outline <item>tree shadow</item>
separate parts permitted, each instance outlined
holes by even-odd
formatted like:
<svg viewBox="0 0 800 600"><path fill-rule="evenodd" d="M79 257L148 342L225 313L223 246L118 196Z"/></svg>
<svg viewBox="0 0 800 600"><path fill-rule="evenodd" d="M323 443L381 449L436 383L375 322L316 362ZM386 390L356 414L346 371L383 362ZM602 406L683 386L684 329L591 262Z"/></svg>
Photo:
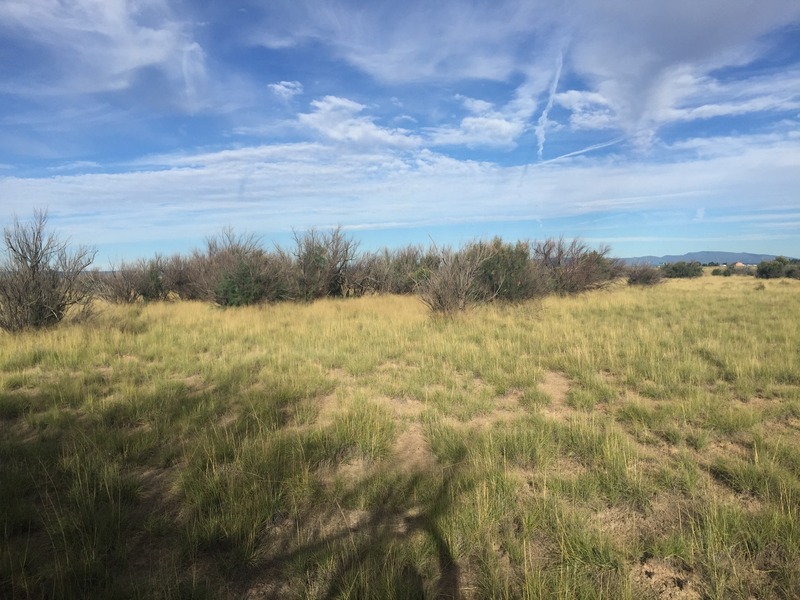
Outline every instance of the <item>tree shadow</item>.
<svg viewBox="0 0 800 600"><path fill-rule="evenodd" d="M309 512L282 525L276 545L280 548L261 563L247 569L238 582L237 589L249 597L279 597L279 580L288 582L298 563L317 567L318 587L314 596L320 598L363 597L428 598L454 600L461 599L462 573L451 547L437 524L450 508L456 468L442 469L441 477L435 473L417 473L398 477L396 484L382 494L368 514L351 519L341 505L352 505L363 492L375 483L375 475L360 480L338 497L340 505L326 515ZM411 538L420 534L424 535L435 553L436 575L402 559L392 564L392 546L411 542ZM311 537L305 543L296 543L299 531L304 531ZM274 585L262 587L260 593L252 591L259 587L256 582L271 581ZM319 528L320 517L332 520L325 527ZM430 499L425 502L412 501L423 494ZM333 568L326 567L326 562L333 562ZM336 559L330 560L333 551ZM431 493L435 481L435 492Z"/></svg>

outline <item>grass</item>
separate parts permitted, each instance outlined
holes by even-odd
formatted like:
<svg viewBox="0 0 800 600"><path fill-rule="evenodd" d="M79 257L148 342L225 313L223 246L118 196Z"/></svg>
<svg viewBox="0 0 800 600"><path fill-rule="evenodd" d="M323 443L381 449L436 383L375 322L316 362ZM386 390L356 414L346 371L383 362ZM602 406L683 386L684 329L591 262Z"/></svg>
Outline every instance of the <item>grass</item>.
<svg viewBox="0 0 800 600"><path fill-rule="evenodd" d="M421 597L504 598L794 598L800 589L800 325L800 283L768 280L760 290L745 278L704 278L639 289L623 287L514 307L489 305L449 319L431 319L417 299L393 296L221 310L196 302L104 307L93 322L0 337L0 596L78 598L417 598Z"/></svg>

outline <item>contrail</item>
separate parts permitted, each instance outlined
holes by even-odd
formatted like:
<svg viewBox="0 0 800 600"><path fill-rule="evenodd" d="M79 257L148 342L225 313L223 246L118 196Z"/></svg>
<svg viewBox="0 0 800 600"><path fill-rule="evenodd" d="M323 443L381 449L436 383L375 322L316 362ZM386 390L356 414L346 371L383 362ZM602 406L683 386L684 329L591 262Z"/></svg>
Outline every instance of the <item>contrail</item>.
<svg viewBox="0 0 800 600"><path fill-rule="evenodd" d="M579 150L567 153L540 163L538 164L547 164L566 158L583 154L595 150L611 146L621 142L626 138L620 137L604 142L592 145Z"/></svg>
<svg viewBox="0 0 800 600"><path fill-rule="evenodd" d="M554 97L559 83L563 62L563 53L559 52L557 59L555 74L549 92L548 100L546 104L535 128L535 133L538 143L538 157L541 162L542 159L545 140L546 127L548 122L548 115L554 101Z"/></svg>

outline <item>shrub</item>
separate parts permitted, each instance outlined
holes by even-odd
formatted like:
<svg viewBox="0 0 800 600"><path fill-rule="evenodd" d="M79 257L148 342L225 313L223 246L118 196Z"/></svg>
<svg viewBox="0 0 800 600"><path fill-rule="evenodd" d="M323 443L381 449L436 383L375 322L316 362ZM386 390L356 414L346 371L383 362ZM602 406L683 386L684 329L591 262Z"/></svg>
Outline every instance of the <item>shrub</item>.
<svg viewBox="0 0 800 600"><path fill-rule="evenodd" d="M417 285L422 302L434 313L448 314L465 309L484 298L478 277L480 268L490 255L490 249L487 245L475 244L456 252L449 248L444 248L438 252L439 263L437 267L426 272Z"/></svg>
<svg viewBox="0 0 800 600"><path fill-rule="evenodd" d="M340 226L328 233L322 233L314 229L302 233L294 232L295 250L294 249L296 291L298 299L309 301L328 296L339 297L347 295L347 269L355 257L357 243L343 233Z"/></svg>
<svg viewBox="0 0 800 600"><path fill-rule="evenodd" d="M628 274L627 281L629 285L642 285L644 286L655 285L663 281L663 274L661 270L649 264L638 264L628 268Z"/></svg>
<svg viewBox="0 0 800 600"><path fill-rule="evenodd" d="M782 256L770 261L763 261L756 267L756 277L765 279L785 277L796 278L800 278L800 260L794 259L788 259Z"/></svg>
<svg viewBox="0 0 800 600"><path fill-rule="evenodd" d="M557 240L549 239L542 242L536 242L534 246L534 259L538 261L548 274L552 291L562 295L575 293L604 287L624 273L624 267L619 260L607 258L611 248L603 245L597 252L578 239L574 239L568 243L562 238Z"/></svg>
<svg viewBox="0 0 800 600"><path fill-rule="evenodd" d="M703 269L700 263L696 261L687 262L685 261L681 261L662 265L660 268L664 277L669 278L691 278L703 276Z"/></svg>
<svg viewBox="0 0 800 600"><path fill-rule="evenodd" d="M64 319L70 309L79 307L81 315L86 315L90 308L91 297L88 282L83 275L94 260L96 251L82 245L71 251L67 242L59 239L56 235L46 232L47 212L35 209L33 219L29 224L23 224L15 217L13 225L4 229L3 238L5 249L5 258L0 264L0 328L11 331L54 325Z"/></svg>
<svg viewBox="0 0 800 600"><path fill-rule="evenodd" d="M547 274L538 262L531 261L530 242L505 243L497 237L487 244L481 243L486 249L486 257L481 264L477 275L482 297L486 300L499 300L509 302L520 302L545 295L549 292L549 283Z"/></svg>
<svg viewBox="0 0 800 600"><path fill-rule="evenodd" d="M223 272L222 276L215 289L215 302L222 306L241 306L255 304L264 300L267 296L268 282L253 261L248 262L241 258L237 266Z"/></svg>

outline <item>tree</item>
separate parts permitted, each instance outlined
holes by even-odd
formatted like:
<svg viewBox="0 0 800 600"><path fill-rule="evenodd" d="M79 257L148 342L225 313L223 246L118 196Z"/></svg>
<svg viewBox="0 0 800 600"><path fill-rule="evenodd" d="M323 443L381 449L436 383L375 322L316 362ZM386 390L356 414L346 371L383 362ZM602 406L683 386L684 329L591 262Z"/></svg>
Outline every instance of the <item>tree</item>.
<svg viewBox="0 0 800 600"><path fill-rule="evenodd" d="M82 275L93 262L97 251L82 245L70 251L69 243L46 231L48 216L45 210L34 210L33 220L25 224L15 217L12 226L4 228L3 237L5 255L0 265L0 328L10 331L51 326L63 320L70 309L77 308L84 314L88 313L91 297L88 283Z"/></svg>

